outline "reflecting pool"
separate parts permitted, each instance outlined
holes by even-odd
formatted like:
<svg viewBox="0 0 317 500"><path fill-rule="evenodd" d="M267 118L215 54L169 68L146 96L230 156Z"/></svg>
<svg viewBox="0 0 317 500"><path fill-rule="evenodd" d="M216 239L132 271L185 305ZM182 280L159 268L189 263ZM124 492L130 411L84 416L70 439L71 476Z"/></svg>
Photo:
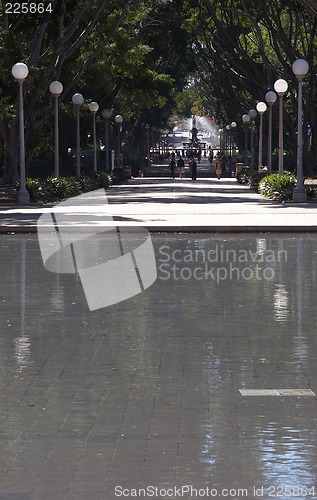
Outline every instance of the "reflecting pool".
<svg viewBox="0 0 317 500"><path fill-rule="evenodd" d="M137 493L145 498L178 498L182 487L183 498L219 497L234 498L316 498L317 452L316 428L317 424L317 351L316 338L317 236L306 234L152 234L158 278L148 289L130 299L102 309L89 312L79 275L50 273L44 268L36 235L1 235L0 412L1 435L0 498L21 499L111 499L116 497L135 498ZM311 389L313 396L242 396L239 389Z"/></svg>

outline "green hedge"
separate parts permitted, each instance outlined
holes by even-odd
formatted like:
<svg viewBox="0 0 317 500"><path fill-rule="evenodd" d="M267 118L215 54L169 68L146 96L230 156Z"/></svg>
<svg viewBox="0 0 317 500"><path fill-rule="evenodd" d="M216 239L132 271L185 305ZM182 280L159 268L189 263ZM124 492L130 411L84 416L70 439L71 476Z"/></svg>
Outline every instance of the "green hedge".
<svg viewBox="0 0 317 500"><path fill-rule="evenodd" d="M26 183L26 187L30 195L31 202L40 202L44 203L53 202L65 199L101 188L106 188L110 185L119 183L127 179L127 175L123 169L115 169L111 172L106 172L102 171L94 173L90 175L81 176L80 178L72 177L62 177L58 178L52 177L47 177L46 179L32 178L27 178Z"/></svg>
<svg viewBox="0 0 317 500"><path fill-rule="evenodd" d="M268 174L264 173L260 173L256 170L242 169L242 171L238 174L237 175L237 181L241 184L248 185L252 190L257 191L258 191L259 184L262 179Z"/></svg>
<svg viewBox="0 0 317 500"><path fill-rule="evenodd" d="M258 190L260 194L268 198L275 199L288 200L292 200L293 190L296 184L296 176L290 173L279 174L273 173L275 174L270 174L260 181Z"/></svg>

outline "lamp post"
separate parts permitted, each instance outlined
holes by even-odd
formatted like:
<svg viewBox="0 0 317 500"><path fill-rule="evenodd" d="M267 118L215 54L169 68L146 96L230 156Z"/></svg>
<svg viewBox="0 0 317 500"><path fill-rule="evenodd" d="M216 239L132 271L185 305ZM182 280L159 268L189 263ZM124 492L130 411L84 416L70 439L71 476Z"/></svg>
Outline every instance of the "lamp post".
<svg viewBox="0 0 317 500"><path fill-rule="evenodd" d="M287 82L283 79L278 79L274 84L274 88L279 97L279 148L278 173L281 174L283 173L283 156L284 152L283 141L283 96L287 90L288 86Z"/></svg>
<svg viewBox="0 0 317 500"><path fill-rule="evenodd" d="M231 121L230 127L232 130L231 148L230 155L233 156L233 152L235 148L234 147L234 130L237 126L237 124L234 120L232 123Z"/></svg>
<svg viewBox="0 0 317 500"><path fill-rule="evenodd" d="M248 148L248 124L249 124L251 119L249 114L245 114L242 116L242 120L245 126L245 167L247 166L248 158L248 152L247 154Z"/></svg>
<svg viewBox="0 0 317 500"><path fill-rule="evenodd" d="M251 143L250 147L251 151L250 165L251 169L254 169L254 119L255 119L257 115L257 111L255 109L251 109L250 111L249 109L248 115L250 116L251 122Z"/></svg>
<svg viewBox="0 0 317 500"><path fill-rule="evenodd" d="M268 137L268 161L267 159L268 172L271 173L272 169L272 107L275 102L277 98L276 92L270 91L265 94L265 99L269 107L269 116Z"/></svg>
<svg viewBox="0 0 317 500"><path fill-rule="evenodd" d="M97 102L91 102L89 105L89 109L92 113L93 117L93 171L96 172L97 170L97 153L96 134L96 114L99 108L99 106Z"/></svg>
<svg viewBox="0 0 317 500"><path fill-rule="evenodd" d="M225 153L224 153L227 157L228 153L229 150L230 152L230 126L228 123L225 128L226 132L225 133Z"/></svg>
<svg viewBox="0 0 317 500"><path fill-rule="evenodd" d="M309 66L307 61L303 59L298 59L293 63L292 68L293 72L298 80L299 85L298 96L298 125L297 148L297 182L296 186L293 191L293 201L298 202L305 202L307 198L306 189L305 191L303 180L303 147L302 124L303 119L302 98L302 84L303 80L309 69Z"/></svg>
<svg viewBox="0 0 317 500"><path fill-rule="evenodd" d="M106 170L108 171L110 170L109 153L109 126L108 128L109 119L111 116L111 111L106 109L105 108L102 112L102 115L105 120L105 142L106 162Z"/></svg>
<svg viewBox="0 0 317 500"><path fill-rule="evenodd" d="M257 110L260 115L260 120L259 141L259 145L258 166L258 171L260 172L262 167L263 147L263 115L267 108L266 104L263 102L259 102L256 107Z"/></svg>
<svg viewBox="0 0 317 500"><path fill-rule="evenodd" d="M118 127L118 138L117 163L117 167L120 168L122 167L121 154L121 134L123 118L122 116L118 114L118 115L115 116L115 122L117 123Z"/></svg>
<svg viewBox="0 0 317 500"><path fill-rule="evenodd" d="M224 129L219 129L219 150L221 153L224 149Z"/></svg>
<svg viewBox="0 0 317 500"><path fill-rule="evenodd" d="M82 104L84 100L83 96L79 93L75 93L72 97L72 101L76 108L76 176L80 178L81 172L81 161L80 140L80 107Z"/></svg>
<svg viewBox="0 0 317 500"><path fill-rule="evenodd" d="M23 97L23 84L25 80L28 75L28 67L23 63L16 63L12 68L12 74L14 78L15 78L19 85L19 147L20 177L20 181L19 190L17 194L17 199L19 203L24 204L30 204L30 197L29 193L26 188L25 156L25 149L24 126L24 120Z"/></svg>
<svg viewBox="0 0 317 500"><path fill-rule="evenodd" d="M59 176L59 137L58 114L58 99L63 90L63 84L58 81L54 81L50 84L49 89L54 98L55 104L55 109L54 132L54 138L55 142L54 149L54 175L57 179Z"/></svg>

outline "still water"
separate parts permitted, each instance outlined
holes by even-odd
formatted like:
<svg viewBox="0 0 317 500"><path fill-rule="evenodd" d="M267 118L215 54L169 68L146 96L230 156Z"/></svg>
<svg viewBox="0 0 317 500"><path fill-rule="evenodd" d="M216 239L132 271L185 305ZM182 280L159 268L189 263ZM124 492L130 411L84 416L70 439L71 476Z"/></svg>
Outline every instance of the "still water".
<svg viewBox="0 0 317 500"><path fill-rule="evenodd" d="M161 489L190 484L198 490L184 493L184 498L201 498L204 488L213 488L222 498L316 498L317 451L316 447L317 397L242 397L238 389L310 389L317 394L316 298L317 268L317 235L258 234L220 235L196 234L152 234L157 266L157 280L150 288L130 299L109 307L89 312L79 276L49 273L44 269L36 235L1 235L0 271L1 275L0 400L1 443L0 497L21 498L82 498L84 481L86 498L114 498L115 485L125 485L128 499L135 497L131 489L155 485ZM178 498L176 491L170 496L165 490L165 498Z"/></svg>

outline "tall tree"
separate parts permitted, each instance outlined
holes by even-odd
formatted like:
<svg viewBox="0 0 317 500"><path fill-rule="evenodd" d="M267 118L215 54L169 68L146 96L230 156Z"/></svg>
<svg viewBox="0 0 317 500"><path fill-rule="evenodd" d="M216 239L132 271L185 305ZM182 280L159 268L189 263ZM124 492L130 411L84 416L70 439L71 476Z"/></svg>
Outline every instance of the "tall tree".
<svg viewBox="0 0 317 500"><path fill-rule="evenodd" d="M214 108L218 110L221 119L228 123L254 106L256 101L263 100L267 90L272 88L276 78L284 78L290 83L290 90L286 97L285 128L287 132L286 143L288 149L296 151L296 97L297 81L292 72L292 63L299 58L305 58L309 63L311 70L305 81L305 99L304 112L305 124L310 123L312 135L305 134L306 169L311 173L315 165L315 159L317 147L317 130L316 115L314 70L316 63L316 20L295 0L248 0L228 0L225 5L221 0L202 0L197 3L188 0L187 7L191 14L187 26L195 40L193 52L200 62L199 78Z"/></svg>
<svg viewBox="0 0 317 500"><path fill-rule="evenodd" d="M11 105L16 97L17 89L12 83L11 66L18 61L24 61L29 67L30 72L24 86L26 133L26 146L30 155L41 142L46 148L45 139L47 132L45 122L53 110L52 99L47 88L52 80L61 80L65 88L59 99L63 118L61 140L64 146L71 141L68 115L72 109L70 102L71 94L79 88L84 95L98 101L102 107L111 107L114 111L123 113L125 118L124 124L129 124L130 133L127 138L127 144L133 147L137 144L142 121L160 127L166 122L174 104L175 93L186 84L189 68L192 64L188 55L187 33L182 27L182 12L183 0L80 0L52 0L52 12L33 14L32 21L25 15L12 16L2 13L2 30L0 34L0 49L5 56L3 69L0 73L0 93L6 98L2 103L0 126L0 133L6 148L6 162L4 178L6 182L14 182L18 175L17 152L17 122L16 111Z"/></svg>
<svg viewBox="0 0 317 500"><path fill-rule="evenodd" d="M150 10L142 0L87 0L83 2L79 0L51 0L52 10L32 15L32 22L30 22L30 14L21 14L17 15L2 13L2 29L0 35L0 49L3 56L3 69L0 76L0 93L7 98L2 110L2 118L0 124L0 133L6 148L6 162L4 176L6 182L13 182L18 177L17 152L17 118L14 111L8 104L14 97L16 90L12 83L11 66L18 61L23 61L29 66L30 74L24 84L24 95L26 110L26 145L31 149L35 130L40 130L52 108L48 100L48 85L53 80L62 79L66 85L59 101L68 98L94 62L103 56L119 29L136 32L140 29L142 18Z"/></svg>

